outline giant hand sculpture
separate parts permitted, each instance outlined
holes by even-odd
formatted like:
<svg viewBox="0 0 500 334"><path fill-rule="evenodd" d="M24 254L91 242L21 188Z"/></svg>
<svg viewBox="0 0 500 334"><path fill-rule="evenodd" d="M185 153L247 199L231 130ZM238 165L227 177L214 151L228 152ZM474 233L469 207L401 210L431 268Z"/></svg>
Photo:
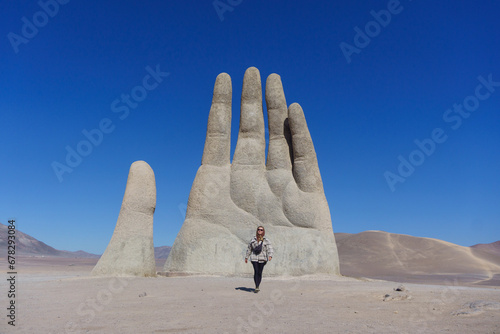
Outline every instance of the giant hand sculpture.
<svg viewBox="0 0 500 334"><path fill-rule="evenodd" d="M185 221L174 243L164 269L168 274L191 273L234 275L251 273L251 265L243 263L246 248L258 225L266 227L266 236L272 241L275 251L274 259L265 267L268 275L297 275L321 273L339 274L339 260L327 201L325 197L314 146L300 105L292 104L288 110L280 77L274 73L268 77L265 91L269 128L269 144L267 164L265 158L265 139L260 72L255 68L249 68L244 76L241 104L240 128L232 165L230 161L230 140L232 91L230 75L222 73L216 79L203 156L190 193Z"/></svg>

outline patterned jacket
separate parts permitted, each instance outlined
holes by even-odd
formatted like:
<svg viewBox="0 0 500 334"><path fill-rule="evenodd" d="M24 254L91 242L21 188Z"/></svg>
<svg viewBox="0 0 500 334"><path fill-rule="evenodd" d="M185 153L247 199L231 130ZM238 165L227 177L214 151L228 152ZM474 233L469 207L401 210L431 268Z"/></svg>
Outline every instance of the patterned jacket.
<svg viewBox="0 0 500 334"><path fill-rule="evenodd" d="M259 242L258 242L256 237L253 237L248 246L248 248L246 253L245 260L249 258L251 262L267 262L269 258L273 256L273 248L271 244L270 240L265 237L264 237L262 250L260 254L256 255L253 251L253 249L258 246Z"/></svg>

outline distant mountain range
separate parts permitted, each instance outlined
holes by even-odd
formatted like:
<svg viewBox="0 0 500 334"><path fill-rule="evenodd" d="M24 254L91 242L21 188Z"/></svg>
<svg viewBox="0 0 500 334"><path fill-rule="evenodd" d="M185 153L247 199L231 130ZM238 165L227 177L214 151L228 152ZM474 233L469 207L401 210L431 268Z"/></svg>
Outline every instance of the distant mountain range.
<svg viewBox="0 0 500 334"><path fill-rule="evenodd" d="M161 246L159 247L154 247L155 258L158 259L166 259L168 256L170 252L171 248L171 246Z"/></svg>
<svg viewBox="0 0 500 334"><path fill-rule="evenodd" d="M496 255L500 255L500 241L498 241L488 244L477 244L470 247L477 250L478 250Z"/></svg>
<svg viewBox="0 0 500 334"><path fill-rule="evenodd" d="M101 255L89 253L81 250L77 251L72 251L58 250L36 239L31 236L16 229L16 255L33 256L51 256L58 257L81 258L99 258ZM8 227L0 222L0 252L6 252L8 241ZM155 247L155 257L159 259L166 259L170 251L171 247L169 246L163 246L159 247ZM0 257L4 257L5 253L0 253Z"/></svg>
<svg viewBox="0 0 500 334"><path fill-rule="evenodd" d="M16 229L16 255L39 256L71 257L82 258L97 258L101 255L92 254L81 250L75 252L58 250ZM2 253L7 250L8 238L8 227L5 225L0 223L0 249Z"/></svg>

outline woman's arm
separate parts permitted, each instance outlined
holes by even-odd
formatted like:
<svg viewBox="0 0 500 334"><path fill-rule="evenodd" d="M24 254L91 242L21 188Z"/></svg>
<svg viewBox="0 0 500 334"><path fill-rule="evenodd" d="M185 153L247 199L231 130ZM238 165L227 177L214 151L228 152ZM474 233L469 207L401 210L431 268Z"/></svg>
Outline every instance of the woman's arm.
<svg viewBox="0 0 500 334"><path fill-rule="evenodd" d="M266 239L267 241L267 250L268 260L271 260L272 256L273 258L274 250L271 243L268 239Z"/></svg>
<svg viewBox="0 0 500 334"><path fill-rule="evenodd" d="M253 239L248 245L248 246L245 257L245 261L246 263L251 253L252 249L252 245Z"/></svg>

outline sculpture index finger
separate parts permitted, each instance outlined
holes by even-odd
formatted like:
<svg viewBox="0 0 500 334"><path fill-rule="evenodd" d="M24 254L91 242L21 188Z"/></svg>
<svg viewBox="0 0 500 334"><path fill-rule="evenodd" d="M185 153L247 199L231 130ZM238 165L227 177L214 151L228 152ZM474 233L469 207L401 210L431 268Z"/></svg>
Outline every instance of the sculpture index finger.
<svg viewBox="0 0 500 334"><path fill-rule="evenodd" d="M208 121L206 138L202 160L202 165L210 165L221 166L230 164L230 143L231 121L232 88L230 75L221 72L217 77L214 87L213 98Z"/></svg>

